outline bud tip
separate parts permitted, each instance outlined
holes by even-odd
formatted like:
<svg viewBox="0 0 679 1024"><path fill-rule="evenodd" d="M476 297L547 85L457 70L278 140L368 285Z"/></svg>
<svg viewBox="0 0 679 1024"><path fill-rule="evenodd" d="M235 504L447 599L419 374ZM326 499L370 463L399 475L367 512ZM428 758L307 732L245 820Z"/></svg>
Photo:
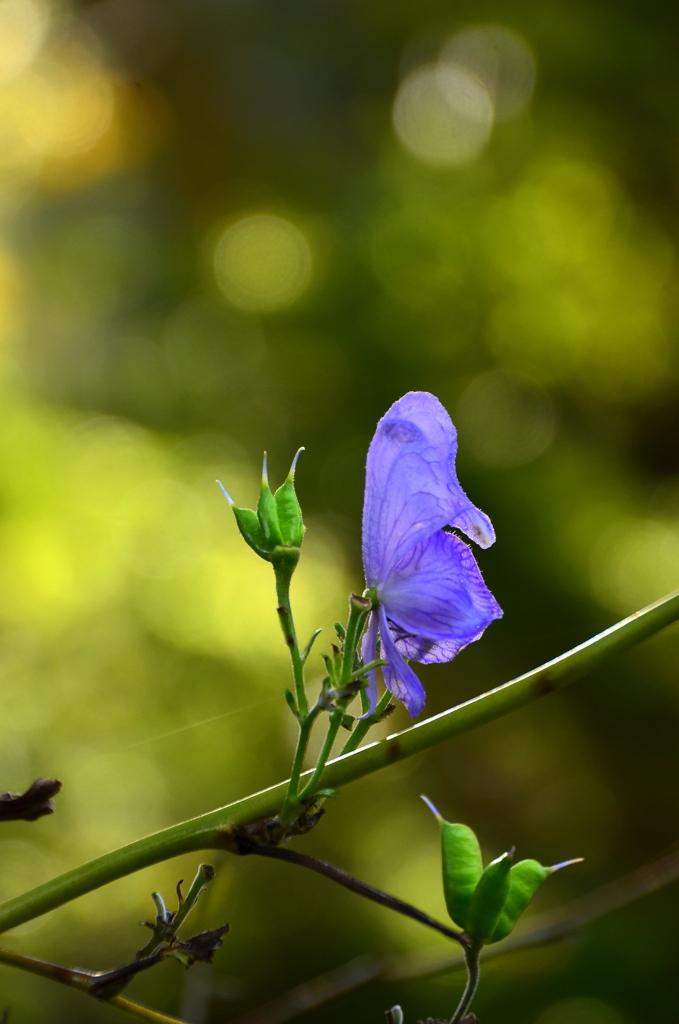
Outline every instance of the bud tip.
<svg viewBox="0 0 679 1024"><path fill-rule="evenodd" d="M220 480L216 480L217 483L228 502L233 506L235 503L223 485Z"/></svg>
<svg viewBox="0 0 679 1024"><path fill-rule="evenodd" d="M304 447L300 447L297 451L293 459L289 473L289 477L294 478L297 463L300 455L305 449Z"/></svg>
<svg viewBox="0 0 679 1024"><path fill-rule="evenodd" d="M580 858L571 859L552 866L549 870L553 873L571 865L584 862L584 858L580 857Z"/></svg>
<svg viewBox="0 0 679 1024"><path fill-rule="evenodd" d="M262 479L263 483L268 484L268 456L266 450L263 454Z"/></svg>
<svg viewBox="0 0 679 1024"><path fill-rule="evenodd" d="M443 817L431 800L425 795L421 795L421 798L433 814L439 821L443 821Z"/></svg>

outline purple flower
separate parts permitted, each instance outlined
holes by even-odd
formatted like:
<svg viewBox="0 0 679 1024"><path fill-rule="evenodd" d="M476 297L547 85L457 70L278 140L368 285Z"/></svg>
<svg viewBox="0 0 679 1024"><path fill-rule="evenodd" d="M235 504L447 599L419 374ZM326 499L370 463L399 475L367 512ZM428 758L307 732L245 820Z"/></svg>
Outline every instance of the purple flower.
<svg viewBox="0 0 679 1024"><path fill-rule="evenodd" d="M377 638L381 638L380 657L388 663L382 669L386 687L403 703L414 718L421 710L426 700L423 686L405 657L423 663L450 661L467 644L479 638L491 621L503 613L485 584L469 546L446 528L454 527L485 548L496 540L489 518L469 501L458 483L455 468L457 436L449 415L436 397L426 392L410 392L395 403L380 421L368 452L363 519L363 558L367 586L375 590L378 602L363 640L362 656L365 663L376 660ZM376 672L369 672L369 693L371 710L376 704Z"/></svg>

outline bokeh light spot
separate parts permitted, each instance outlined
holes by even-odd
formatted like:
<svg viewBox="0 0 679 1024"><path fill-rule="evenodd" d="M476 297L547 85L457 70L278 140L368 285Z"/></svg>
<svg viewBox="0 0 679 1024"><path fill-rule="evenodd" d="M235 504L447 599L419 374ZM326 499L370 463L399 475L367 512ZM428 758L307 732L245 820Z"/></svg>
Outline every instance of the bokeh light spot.
<svg viewBox="0 0 679 1024"><path fill-rule="evenodd" d="M465 445L479 461L486 465L501 468L515 467L536 459L549 445L553 439L556 427L554 407L546 391L528 379L493 371L476 378L463 393L458 404L457 421Z"/></svg>
<svg viewBox="0 0 679 1024"><path fill-rule="evenodd" d="M676 589L679 581L679 524L666 524L650 519L630 518L615 523L605 531L594 548L592 559L592 580L594 591L603 604L617 612L626 614L655 600Z"/></svg>
<svg viewBox="0 0 679 1024"><path fill-rule="evenodd" d="M441 62L463 70L483 83L493 102L496 121L502 121L510 119L520 114L529 102L534 88L536 69L534 57L527 43L515 31L499 26L480 26L463 30L452 37L442 51Z"/></svg>
<svg viewBox="0 0 679 1024"><path fill-rule="evenodd" d="M395 98L392 115L395 130L404 147L419 160L432 165L452 166L469 162L479 155L489 140L493 122L493 108L488 92L482 83L463 69L444 65L430 65L415 69L402 82Z"/></svg>
<svg viewBox="0 0 679 1024"><path fill-rule="evenodd" d="M214 256L214 268L218 284L226 298L238 308L253 311L272 311L286 307L296 300L306 288L311 277L312 259L310 247L303 233L290 222L278 216L259 214L245 218L230 226L222 235L217 244Z"/></svg>
<svg viewBox="0 0 679 1024"><path fill-rule="evenodd" d="M17 128L27 147L37 156L57 156L61 158L85 152L97 143L110 126L113 115L113 90L110 80L95 67L71 53L62 61L53 60L41 62L36 68L13 83L15 116Z"/></svg>
<svg viewBox="0 0 679 1024"><path fill-rule="evenodd" d="M0 84L9 80L29 66L36 56L45 37L47 26L46 9L34 0L0 0Z"/></svg>

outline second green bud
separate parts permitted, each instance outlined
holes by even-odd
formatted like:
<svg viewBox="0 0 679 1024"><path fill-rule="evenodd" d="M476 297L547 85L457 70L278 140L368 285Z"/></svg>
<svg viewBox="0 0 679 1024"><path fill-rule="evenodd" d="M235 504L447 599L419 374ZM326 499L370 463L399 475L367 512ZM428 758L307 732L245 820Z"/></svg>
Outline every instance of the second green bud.
<svg viewBox="0 0 679 1024"><path fill-rule="evenodd" d="M473 830L464 824L445 821L430 800L423 798L440 823L443 888L448 912L454 923L479 945L489 944L499 941L509 935L542 882L554 872L579 860L572 860L550 867L545 867L534 860L525 860L513 865L514 849L493 860L484 870L479 842Z"/></svg>

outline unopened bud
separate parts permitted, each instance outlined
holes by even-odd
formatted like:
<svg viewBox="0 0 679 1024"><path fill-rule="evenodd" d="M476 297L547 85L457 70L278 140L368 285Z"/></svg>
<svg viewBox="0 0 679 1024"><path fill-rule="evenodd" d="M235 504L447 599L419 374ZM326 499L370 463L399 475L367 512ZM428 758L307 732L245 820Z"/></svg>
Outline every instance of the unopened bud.
<svg viewBox="0 0 679 1024"><path fill-rule="evenodd" d="M552 874L564 867L580 862L582 858L561 863L552 867L545 867L534 860L524 860L512 866L510 873L510 888L505 904L495 929L488 942L493 943L499 941L509 935L532 899L539 886Z"/></svg>
<svg viewBox="0 0 679 1024"><path fill-rule="evenodd" d="M297 452L286 482L273 494L269 486L266 452L263 460L262 483L256 511L238 507L221 483L217 481L225 496L231 505L240 533L251 548L262 558L293 572L300 556L300 548L305 529L299 504L294 487L294 472L301 449Z"/></svg>

